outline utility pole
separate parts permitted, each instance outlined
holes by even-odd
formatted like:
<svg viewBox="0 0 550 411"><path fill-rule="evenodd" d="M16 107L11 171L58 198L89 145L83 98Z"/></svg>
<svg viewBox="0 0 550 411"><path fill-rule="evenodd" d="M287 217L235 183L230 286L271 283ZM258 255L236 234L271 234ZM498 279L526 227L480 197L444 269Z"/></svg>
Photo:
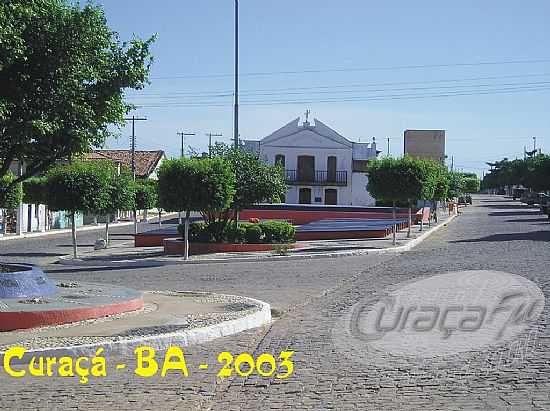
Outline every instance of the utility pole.
<svg viewBox="0 0 550 411"><path fill-rule="evenodd" d="M183 132L177 132L176 134L180 136L181 136L181 158L184 158L184 146L185 136L194 136L197 134L188 132L187 133L182 131Z"/></svg>
<svg viewBox="0 0 550 411"><path fill-rule="evenodd" d="M238 0L235 0L235 58L234 89L234 145L236 149L239 147L239 51L239 9Z"/></svg>
<svg viewBox="0 0 550 411"><path fill-rule="evenodd" d="M533 139L533 150L535 154L536 152L536 137L532 137Z"/></svg>
<svg viewBox="0 0 550 411"><path fill-rule="evenodd" d="M136 178L135 154L136 141L135 130L135 122L138 121L145 121L148 119L144 117L139 117L133 116L130 118L125 118L126 121L132 121L132 125L131 146L131 166L133 178L134 182Z"/></svg>
<svg viewBox="0 0 550 411"><path fill-rule="evenodd" d="M218 134L210 133L206 133L206 137L207 135L209 137L209 141L208 150L209 157L212 157L212 137L220 137L223 135L219 133Z"/></svg>
<svg viewBox="0 0 550 411"><path fill-rule="evenodd" d="M387 140L387 155L389 158L390 154L390 137L388 137Z"/></svg>
<svg viewBox="0 0 550 411"><path fill-rule="evenodd" d="M136 177L135 151L136 142L135 129L135 121L146 121L148 118L132 116L131 118L125 118L126 121L132 121L132 125L131 148L131 165L133 180L135 183ZM134 234L137 234L138 231L137 226L137 210L133 209L134 219Z"/></svg>
<svg viewBox="0 0 550 411"><path fill-rule="evenodd" d="M454 156L451 156L451 172L455 171L454 170Z"/></svg>

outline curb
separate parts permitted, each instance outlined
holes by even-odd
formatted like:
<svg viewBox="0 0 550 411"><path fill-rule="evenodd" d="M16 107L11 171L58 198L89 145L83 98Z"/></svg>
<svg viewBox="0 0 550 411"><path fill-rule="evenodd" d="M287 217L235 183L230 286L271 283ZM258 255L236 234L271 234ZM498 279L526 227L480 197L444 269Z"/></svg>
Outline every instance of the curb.
<svg viewBox="0 0 550 411"><path fill-rule="evenodd" d="M217 264L252 262L265 261L288 260L320 259L325 258L335 258L373 254L386 254L406 252L410 250L422 242L433 233L448 225L458 214L454 214L441 223L430 228L419 236L409 241L407 244L383 249L365 249L346 251L339 251L314 254L300 255L245 257L240 257L225 259L221 258L217 259L193 260L184 261L142 260L130 261L126 260L116 261L106 260L88 261L80 259L76 260L71 260L68 258L62 258L57 262L63 265L69 265L91 267L141 268L175 265Z"/></svg>
<svg viewBox="0 0 550 411"><path fill-rule="evenodd" d="M271 322L271 309L269 304L252 298L246 297L250 302L260 306L260 310L244 317L204 327L144 337L139 337L123 339L113 342L97 343L74 346L64 346L26 351L25 355L20 359L11 360L11 364L27 364L35 355L54 357L68 356L73 357L94 357L98 349L102 348L104 354L132 354L137 347L147 346L157 350L163 350L171 346L177 346L181 347L205 343L218 338L232 335L250 329L262 326ZM0 352L0 361L4 360L5 352ZM235 297L234 295L218 294L222 296Z"/></svg>

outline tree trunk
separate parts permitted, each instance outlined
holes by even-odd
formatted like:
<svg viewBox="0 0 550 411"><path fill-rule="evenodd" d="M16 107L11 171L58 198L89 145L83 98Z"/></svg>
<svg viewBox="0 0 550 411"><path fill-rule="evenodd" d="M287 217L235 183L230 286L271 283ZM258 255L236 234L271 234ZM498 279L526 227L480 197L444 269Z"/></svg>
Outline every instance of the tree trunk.
<svg viewBox="0 0 550 411"><path fill-rule="evenodd" d="M110 240L109 239L109 229L110 215L108 215L106 216L105 233L105 247L106 249L109 245Z"/></svg>
<svg viewBox="0 0 550 411"><path fill-rule="evenodd" d="M393 201L392 214L393 222L393 227L392 232L393 230L393 235L392 244L395 245L396 245L396 222L395 224L396 216L396 203L397 202Z"/></svg>
<svg viewBox="0 0 550 411"><path fill-rule="evenodd" d="M187 260L189 259L189 229L190 211L186 211L185 219L184 232L184 259Z"/></svg>
<svg viewBox="0 0 550 411"><path fill-rule="evenodd" d="M77 245L76 228L76 223L75 212L72 212L71 217L71 231L72 235L73 251L73 256L76 260L78 253Z"/></svg>
<svg viewBox="0 0 550 411"><path fill-rule="evenodd" d="M182 223L182 212L180 212L182 211L178 212L178 224L181 225Z"/></svg>
<svg viewBox="0 0 550 411"><path fill-rule="evenodd" d="M147 223L148 219L148 210L146 209L143 210L144 215L144 219Z"/></svg>
<svg viewBox="0 0 550 411"><path fill-rule="evenodd" d="M408 226L407 237L410 238L411 234L412 216L412 209L411 202L409 199L408 203L409 207L408 208Z"/></svg>
<svg viewBox="0 0 550 411"><path fill-rule="evenodd" d="M238 229L239 219L239 210L237 209L235 209L235 228Z"/></svg>
<svg viewBox="0 0 550 411"><path fill-rule="evenodd" d="M134 235L137 235L138 233L138 227L137 214L137 210L135 209L133 210L134 222Z"/></svg>
<svg viewBox="0 0 550 411"><path fill-rule="evenodd" d="M159 208L158 213L159 218L158 223L159 229L163 228L162 227L162 212Z"/></svg>

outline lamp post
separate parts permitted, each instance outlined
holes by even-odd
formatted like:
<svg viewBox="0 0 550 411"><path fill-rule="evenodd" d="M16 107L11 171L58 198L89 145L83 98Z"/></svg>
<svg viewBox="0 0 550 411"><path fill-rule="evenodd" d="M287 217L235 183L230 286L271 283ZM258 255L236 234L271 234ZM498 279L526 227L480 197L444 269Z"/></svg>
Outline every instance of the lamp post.
<svg viewBox="0 0 550 411"><path fill-rule="evenodd" d="M238 0L235 0L235 12L234 10L235 18L235 35L235 43L234 47L235 55L235 61L234 84L234 144L235 148L239 148L239 81L238 77L239 73L239 51L238 53L239 45L239 9Z"/></svg>

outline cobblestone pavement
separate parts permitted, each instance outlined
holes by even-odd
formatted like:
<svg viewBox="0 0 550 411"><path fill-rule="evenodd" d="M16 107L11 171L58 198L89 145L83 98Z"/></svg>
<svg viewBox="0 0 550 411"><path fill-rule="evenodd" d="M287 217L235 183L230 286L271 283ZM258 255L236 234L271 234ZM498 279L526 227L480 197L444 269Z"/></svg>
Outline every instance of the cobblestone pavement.
<svg viewBox="0 0 550 411"><path fill-rule="evenodd" d="M374 301L382 290L401 282L450 271L476 269L500 270L526 277L541 287L548 301L550 293L550 226L545 217L530 209L499 197L479 197L463 214L412 251L395 256L368 256L321 260L233 264L229 266L164 267L160 269L113 271L72 271L51 269L50 276L127 284L137 288L180 288L224 291L256 297L271 303L282 311L282 316L268 326L186 349L186 358L190 371L190 377L171 375L165 378L143 379L133 376L130 365L126 372L111 370L107 378L92 380L86 385L79 385L75 379L64 378L9 379L0 372L1 393L0 402L1 409L64 409L68 408L109 409L285 409L550 409L550 356L549 309L547 305L534 327L538 334L515 361L503 361L509 348L505 346L426 361L405 360L388 356L387 363L363 363L336 350L331 335L335 322L357 301L368 297ZM256 357L263 352L277 354L285 349L294 351L294 375L285 381L255 376L237 377L216 381L217 353L225 350L236 354L246 351ZM198 370L201 363L211 364L208 370ZM109 358L110 364L124 359Z"/></svg>

